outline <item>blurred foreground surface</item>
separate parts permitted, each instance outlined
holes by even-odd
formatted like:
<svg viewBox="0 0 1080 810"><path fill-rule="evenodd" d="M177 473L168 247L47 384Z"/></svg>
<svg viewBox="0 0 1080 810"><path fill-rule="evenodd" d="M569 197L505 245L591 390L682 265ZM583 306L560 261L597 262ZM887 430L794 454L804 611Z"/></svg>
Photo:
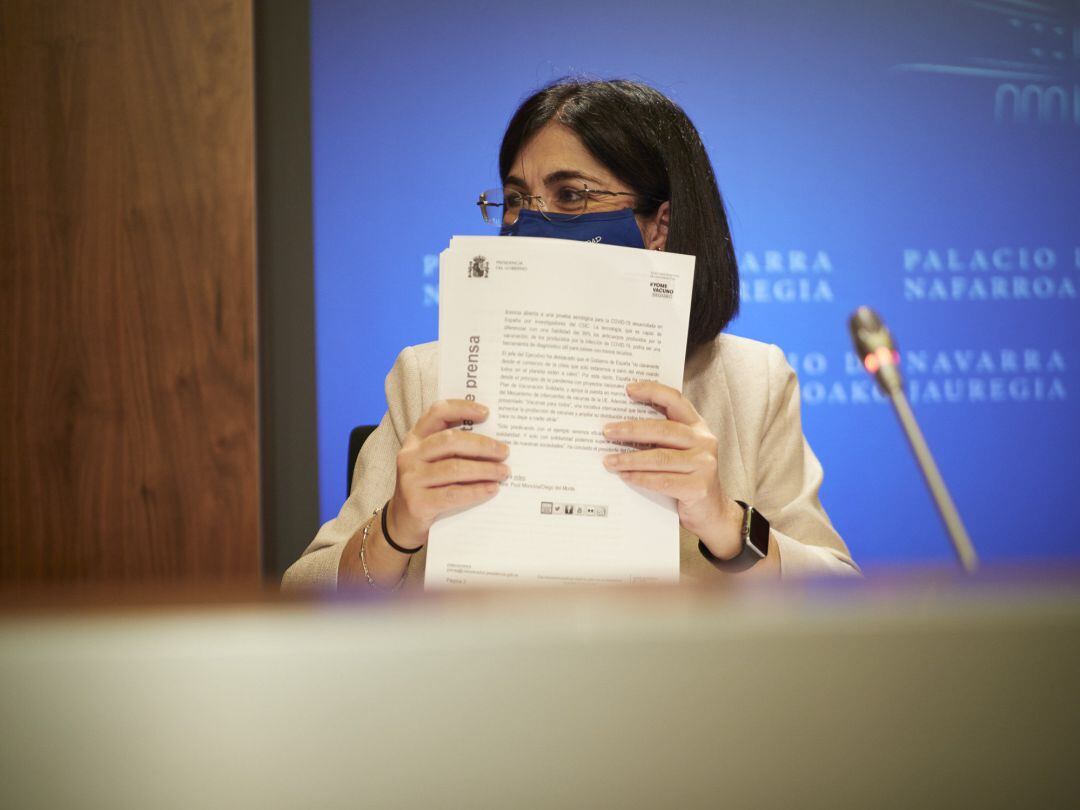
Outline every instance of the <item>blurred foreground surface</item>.
<svg viewBox="0 0 1080 810"><path fill-rule="evenodd" d="M944 574L907 575L859 582L725 589L564 590L476 593L401 601L342 594L299 600L255 592L222 595L140 594L112 601L93 591L43 609L43 599L7 597L0 619L0 806L24 808L355 807L762 807L1067 806L1079 793L1080 576L1066 572L1050 576L995 574L964 582Z"/></svg>

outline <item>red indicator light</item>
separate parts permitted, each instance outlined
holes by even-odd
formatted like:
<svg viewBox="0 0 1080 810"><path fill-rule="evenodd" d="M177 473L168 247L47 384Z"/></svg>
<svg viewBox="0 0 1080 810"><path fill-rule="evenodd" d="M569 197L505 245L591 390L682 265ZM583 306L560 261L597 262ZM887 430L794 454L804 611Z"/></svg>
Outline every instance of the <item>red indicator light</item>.
<svg viewBox="0 0 1080 810"><path fill-rule="evenodd" d="M897 351L888 349L887 347L880 347L872 353L867 355L863 361L865 367L870 374L875 375L885 365L900 365L900 357Z"/></svg>

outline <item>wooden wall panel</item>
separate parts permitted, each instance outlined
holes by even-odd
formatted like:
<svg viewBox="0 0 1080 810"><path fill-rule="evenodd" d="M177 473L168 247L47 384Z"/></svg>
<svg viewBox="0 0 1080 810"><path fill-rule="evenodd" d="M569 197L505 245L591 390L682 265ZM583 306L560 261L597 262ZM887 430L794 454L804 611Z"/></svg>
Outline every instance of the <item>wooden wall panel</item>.
<svg viewBox="0 0 1080 810"><path fill-rule="evenodd" d="M246 0L0 0L0 418L0 582L114 581L216 581L257 577L259 558L255 292L253 56L251 6Z"/></svg>

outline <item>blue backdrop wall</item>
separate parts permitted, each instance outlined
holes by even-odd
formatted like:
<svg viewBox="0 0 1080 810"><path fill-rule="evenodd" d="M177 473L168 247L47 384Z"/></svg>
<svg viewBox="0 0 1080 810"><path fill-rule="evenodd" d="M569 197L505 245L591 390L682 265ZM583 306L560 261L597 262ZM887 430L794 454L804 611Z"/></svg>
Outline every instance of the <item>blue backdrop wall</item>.
<svg viewBox="0 0 1080 810"><path fill-rule="evenodd" d="M1080 558L1080 430L1077 425L1080 346L1080 3L1072 0L701 2L385 3L313 1L311 26L321 518L334 516L344 498L344 460L350 427L378 421L385 408L382 380L401 346L435 339L437 328L437 255L453 234L485 233L473 203L480 189L497 185L496 154L502 130L517 104L532 90L562 75L639 78L680 102L701 130L727 201L742 275L742 312L729 331L781 345L800 376L806 433L825 466L824 504L859 561L867 565L947 560L950 548L893 416L851 354L845 326L848 313L862 302L877 306L897 334L913 404L980 551L990 560Z"/></svg>

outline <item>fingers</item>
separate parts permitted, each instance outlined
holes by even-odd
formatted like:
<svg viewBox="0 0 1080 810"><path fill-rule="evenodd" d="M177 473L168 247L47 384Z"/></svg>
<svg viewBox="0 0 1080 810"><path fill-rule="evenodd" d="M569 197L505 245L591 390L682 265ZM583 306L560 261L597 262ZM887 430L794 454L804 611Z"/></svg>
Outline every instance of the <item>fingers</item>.
<svg viewBox="0 0 1080 810"><path fill-rule="evenodd" d="M504 443L480 434L452 428L466 421L480 422L488 417L489 409L477 403L459 399L435 402L417 421L398 452L394 518L395 528L401 530L416 546L425 543L431 524L439 515L451 510L472 506L495 497L501 481L509 477L511 471L503 461L508 457L509 447Z"/></svg>
<svg viewBox="0 0 1080 810"><path fill-rule="evenodd" d="M416 453L420 460L430 462L456 457L501 461L505 460L509 452L508 445L493 438L475 433L454 429L444 429L425 438L417 448Z"/></svg>
<svg viewBox="0 0 1080 810"><path fill-rule="evenodd" d="M418 475L418 484L427 487L439 487L448 485L481 482L499 482L504 480L511 474L508 466L499 462L481 461L459 458L451 458L424 465Z"/></svg>
<svg viewBox="0 0 1080 810"><path fill-rule="evenodd" d="M703 454L697 450L682 451L665 448L612 454L605 457L603 461L606 468L613 471L650 471L690 473L702 468L704 464Z"/></svg>
<svg viewBox="0 0 1080 810"><path fill-rule="evenodd" d="M489 413L488 408L480 404L460 399L450 399L437 401L424 413L413 427L412 432L418 439L423 439L435 433L466 421L480 422L486 419Z"/></svg>
<svg viewBox="0 0 1080 810"><path fill-rule="evenodd" d="M634 401L650 405L665 415L670 420L689 425L700 421L701 417L691 403L678 390L655 381L640 381L628 384L626 389L629 396Z"/></svg>
<svg viewBox="0 0 1080 810"><path fill-rule="evenodd" d="M394 507L389 514L395 525L395 536L402 545L413 547L426 543L428 531L433 521L439 516L450 510L473 506L493 498L501 488L497 481L480 481L468 483L458 483L435 487L427 487L418 484L412 487L400 487L395 493Z"/></svg>
<svg viewBox="0 0 1080 810"><path fill-rule="evenodd" d="M688 425L675 421L660 419L642 419L611 423L604 426L603 434L609 441L627 444L651 444L665 447L685 450L693 447L700 443L700 438Z"/></svg>

